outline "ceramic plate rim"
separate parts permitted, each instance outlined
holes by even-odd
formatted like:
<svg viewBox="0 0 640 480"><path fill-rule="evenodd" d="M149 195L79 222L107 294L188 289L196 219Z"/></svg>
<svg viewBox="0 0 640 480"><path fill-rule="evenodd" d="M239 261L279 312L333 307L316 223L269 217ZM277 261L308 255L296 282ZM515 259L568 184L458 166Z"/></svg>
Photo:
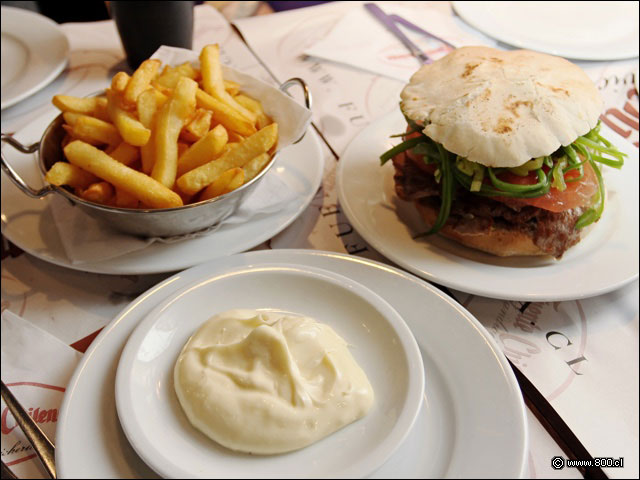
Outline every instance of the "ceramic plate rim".
<svg viewBox="0 0 640 480"><path fill-rule="evenodd" d="M589 266L605 255L620 257L620 253L612 239L625 242L627 247L636 245L633 252L637 259L638 231L638 214L634 211L630 222L619 224L624 211L613 207L637 204L637 184L631 185L638 172L638 153L633 146L602 124L602 131L611 141L629 155L622 170L605 172L605 184L613 178L612 187L623 182L629 187L621 191L627 197L625 202L619 201L614 205L609 201L602 219L580 243L569 250L563 259L542 264L533 263L522 269L522 259L503 259L462 247L454 242L439 238L428 243L428 249L410 237L410 233L387 227L384 232L377 232L362 212L365 207L380 214L384 210L377 199L373 200L368 196L354 193L352 177L344 172L355 164L362 168L380 168L377 157L394 143L387 135L404 129L404 121L399 111L393 111L369 125L354 138L340 158L336 180L340 204L347 218L365 241L384 256L412 273L430 281L465 292L492 298L523 301L558 301L585 298L613 291L639 278L637 261L624 263L626 270L616 269L617 279L611 276L585 276ZM580 269L583 275L581 284L559 281ZM407 226L395 215L384 219L405 230ZM618 222L613 232L608 231L604 225L605 221ZM415 211L408 202L401 202L400 208ZM396 234L401 236L402 246L398 247L393 241ZM542 276L551 276L552 282L540 282ZM367 180L360 176L357 185L364 185ZM592 246L610 245L607 251ZM392 173L381 170L380 179ZM367 185L367 191L371 191L378 186ZM409 258L412 253L419 253L418 258ZM393 210L386 204L385 210ZM388 164L384 168L393 168Z"/></svg>
<svg viewBox="0 0 640 480"><path fill-rule="evenodd" d="M130 443L142 459L161 476L169 478L197 475L196 471L186 468L173 460L165 460L143 433L144 425L137 419L132 404L134 393L130 390L132 368L136 362L136 355L149 332L157 326L168 309L176 308L176 302L183 302L195 295L203 295L195 290L202 287L207 289L218 280L224 281L231 276L261 274L265 271L312 277L331 284L359 298L375 308L390 328L395 332L402 346L402 358L408 363L407 392L403 398L404 406L395 423L390 429L382 447L353 462L348 471L323 472L323 476L363 477L371 474L390 458L405 440L414 424L420 410L424 393L424 368L420 351L412 332L397 311L387 302L367 287L349 278L326 269L283 263L272 263L268 265L236 267L199 279L165 298L144 317L129 337L120 357L116 373L116 406L121 425ZM215 471L215 478L245 477L249 472ZM278 478L278 471L264 476ZM210 469L216 467L214 457Z"/></svg>
<svg viewBox="0 0 640 480"><path fill-rule="evenodd" d="M310 250L291 249L248 252L214 260L174 275L142 294L121 311L101 332L84 355L70 380L61 408L56 435L57 450L56 461L61 476L83 476L88 468L96 475L148 476L151 472L141 461L128 456L130 448L112 450L111 443L106 442L126 440L122 431L100 417L115 411L114 387L115 381L114 356L118 356L127 338L139 320L159 302L204 272L243 265L284 261L303 266L314 266L338 271L376 291L380 283L399 282L404 285L403 298L410 292L422 302L434 302L450 314L444 322L435 322L447 328L461 328L476 346L486 352L494 367L481 371L500 384L497 401L487 404L492 412L502 400L500 416L494 412L493 417L500 422L507 421L509 428L503 430L505 437L501 441L511 449L508 462L497 461L504 458L504 447L497 452L490 442L484 442L489 465L499 469L498 476L521 477L525 474L528 449L528 427L523 399L516 378L496 342L475 317L456 302L426 282L397 268L375 261L339 253ZM401 314L414 333L422 349L427 341L413 327L423 319L410 310L413 319ZM468 461L463 462L448 458L444 475L451 475L468 465ZM78 455L77 447L86 446L91 457L91 466L77 465ZM78 443L74 427L78 427L79 421L82 429L96 432L93 437ZM431 465L416 465L417 459L412 457L412 469L419 477L434 469ZM76 402L86 406L87 400L94 400L95 407L75 410ZM385 300L395 295L388 290L378 292ZM450 381L456 384L462 381L453 376ZM480 396L494 395L491 389ZM444 364L444 369L452 369L451 365ZM422 327L430 329L429 322ZM407 462L403 457L401 466ZM472 471L479 474L475 466ZM395 455L388 463L396 460ZM509 412L508 419L503 412ZM496 461L491 461L491 453Z"/></svg>
<svg viewBox="0 0 640 480"><path fill-rule="evenodd" d="M17 103L43 88L53 81L64 69L68 62L68 54L70 50L69 42L66 36L58 24L48 18L34 12L28 10L2 5L2 12L3 20L7 16L16 18L16 21L23 25L25 19L33 23L36 23L38 28L55 38L55 42L63 42L63 51L55 51L59 54L54 65L53 61L47 70L45 76L38 82L30 86L21 92L8 99L3 99L0 109L3 110ZM30 48L28 36L22 35L20 39L26 45ZM15 30L10 33L15 36ZM18 30L19 33L26 30Z"/></svg>
<svg viewBox="0 0 640 480"><path fill-rule="evenodd" d="M452 7L457 15L465 22L472 27L485 35L511 46L535 50L576 60L599 61L607 61L620 60L634 58L638 56L637 43L635 49L612 49L604 53L591 52L587 47L583 50L577 50L560 45L553 49L543 44L537 43L528 39L522 41L515 39L507 33L496 31L486 22L476 15L478 4L484 2L462 1L452 1Z"/></svg>
<svg viewBox="0 0 640 480"><path fill-rule="evenodd" d="M66 257L61 245L54 247L39 247L36 242L44 241L41 236L35 240L20 231L13 231L11 225L5 222L5 210L10 202L4 200L16 196L22 200L17 208L21 212L38 211L38 219L44 214L49 215L47 204L53 200L50 196L38 200L28 198L2 173L2 233L7 239L27 253L49 263L79 271L104 274L151 274L178 271L221 256L234 254L251 249L270 239L294 222L312 202L322 182L325 161L319 137L310 126L300 143L289 147L280 152L278 161L267 174L280 175L277 168L285 168L287 172L279 177L287 184L288 176L294 176L309 184L309 190L299 196L297 202L281 210L242 224L224 226L212 234L174 243L162 243L156 242L145 248L119 257L91 263L72 264ZM39 141L43 131L56 114L52 110L29 124L14 136L24 144L28 144ZM25 159L32 163L24 166L41 177L36 157L22 154L3 145L3 154L7 156L9 162ZM298 148L306 155L307 161L299 163L295 154ZM230 237L232 241L219 245L220 241ZM209 253L201 257L202 250ZM53 226L53 233L58 234ZM241 236L239 240L233 236Z"/></svg>

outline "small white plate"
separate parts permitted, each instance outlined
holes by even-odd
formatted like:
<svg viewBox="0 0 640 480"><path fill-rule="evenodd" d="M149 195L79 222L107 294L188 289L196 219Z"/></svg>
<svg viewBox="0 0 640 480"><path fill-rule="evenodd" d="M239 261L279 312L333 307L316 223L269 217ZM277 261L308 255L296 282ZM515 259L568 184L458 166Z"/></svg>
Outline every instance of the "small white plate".
<svg viewBox="0 0 640 480"><path fill-rule="evenodd" d="M360 478L371 474L393 454L408 434L419 412L424 392L424 369L418 346L409 329L397 312L376 294L354 281L326 270L282 264L243 267L202 278L158 305L133 332L121 356L116 377L116 404L119 418L125 434L142 459L161 476L168 478L296 477L302 475L321 478L334 477ZM348 342L352 354L369 379L374 391L375 404L365 417L305 448L281 455L250 455L228 450L207 437L190 424L179 403L174 389L173 369L182 348L197 329L215 314L237 308L286 312L308 316L331 327Z"/></svg>
<svg viewBox="0 0 640 480"><path fill-rule="evenodd" d="M587 60L613 60L638 57L638 2L612 1L589 2L559 1L550 2L545 1L512 2L498 1L453 1L452 5L458 15L471 26L491 37L510 45L574 59Z"/></svg>
<svg viewBox="0 0 640 480"><path fill-rule="evenodd" d="M316 267L335 272L363 285L387 301L401 316L411 329L421 349L425 372L425 397L420 414L409 436L398 450L372 477L381 478L513 478L524 475L528 444L527 425L523 400L515 376L496 342L472 315L453 300L426 282L393 267L354 256L307 250L268 250L223 257L177 274L143 294L126 307L98 336L84 355L68 385L60 412L56 435L56 465L60 478L152 478L155 474L138 456L128 442L118 422L115 404L115 376L120 354L131 332L156 306L186 286L203 279L242 267L267 266L276 263L294 264L301 268Z"/></svg>
<svg viewBox="0 0 640 480"><path fill-rule="evenodd" d="M66 66L69 49L69 44L66 36L55 22L46 17L28 10L5 6L1 6L1 56L2 60L1 75L1 110L13 105L43 88L55 79Z"/></svg>
<svg viewBox="0 0 640 480"><path fill-rule="evenodd" d="M297 193L295 200L279 211L264 215L249 222L223 225L214 233L179 242L169 243L156 242L143 249L121 256L101 261L74 264L66 256L49 206L52 196L36 199L29 198L12 183L3 171L1 178L1 219L2 233L7 239L26 252L42 260L72 269L89 272L111 274L148 274L181 270L212 259L248 250L271 238L285 228L298 217L309 204L317 192L322 179L324 160L320 142L313 129L309 129L302 141L285 149L279 154L278 163L266 174L277 176L280 183ZM38 166L36 155L25 155L5 145L3 152L8 161L27 183L35 187L43 184L43 176ZM24 144L38 142L47 126L58 113L52 111L50 115L46 115L33 122L14 136Z"/></svg>
<svg viewBox="0 0 640 480"><path fill-rule="evenodd" d="M603 125L602 132L617 148L628 155L622 170L605 167L604 176L608 194L604 214L582 241L567 251L561 260L545 257L498 257L468 248L436 235L416 240L415 236L425 231L425 225L412 203L399 200L394 189L394 168L390 161L381 168L379 156L398 141L389 136L405 131L406 123L399 111L384 117L367 127L354 139L340 159L337 175L338 195L344 212L354 227L371 246L395 263L428 280L466 292L493 298L524 301L557 301L583 298L602 294L618 289L638 277L638 151L634 146Z"/></svg>

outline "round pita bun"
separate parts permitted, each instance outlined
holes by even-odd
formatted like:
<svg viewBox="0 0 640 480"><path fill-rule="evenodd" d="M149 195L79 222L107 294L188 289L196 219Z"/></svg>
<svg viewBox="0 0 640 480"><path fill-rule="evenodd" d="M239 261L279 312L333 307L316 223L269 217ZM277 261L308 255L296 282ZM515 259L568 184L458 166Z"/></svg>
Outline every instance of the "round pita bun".
<svg viewBox="0 0 640 480"><path fill-rule="evenodd" d="M561 146L569 144L595 127L603 106L598 90L586 74L577 66L562 58L526 50L502 51L486 47L462 47L416 72L402 92L401 109L407 117L424 127L424 133L449 151L488 167L516 167L533 158L551 154Z"/></svg>

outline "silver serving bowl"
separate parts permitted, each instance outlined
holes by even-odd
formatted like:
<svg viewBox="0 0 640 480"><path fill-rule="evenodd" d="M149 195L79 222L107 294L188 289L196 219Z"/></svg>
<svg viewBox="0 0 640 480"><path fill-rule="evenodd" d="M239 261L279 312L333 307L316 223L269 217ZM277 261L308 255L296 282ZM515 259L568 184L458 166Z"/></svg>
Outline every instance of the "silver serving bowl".
<svg viewBox="0 0 640 480"><path fill-rule="evenodd" d="M268 172L275 162L278 155L274 155L260 173L250 181L229 193L207 200L175 208L161 209L132 209L107 206L90 202L78 197L69 188L47 185L40 189L34 189L27 185L6 161L2 153L2 169L22 192L33 198L40 198L53 193L57 193L88 214L123 232L144 237L168 237L190 233L202 230L217 224L235 212L245 197L251 193ZM55 162L66 161L62 148L62 141L66 133L62 127L64 120L61 114L48 126L39 142L26 147L10 136L2 134L2 143L7 143L24 153L38 152L39 166L44 175ZM306 84L301 79L293 78L282 84L279 89L285 91L294 83L300 84L304 91L307 108L311 108L311 98Z"/></svg>

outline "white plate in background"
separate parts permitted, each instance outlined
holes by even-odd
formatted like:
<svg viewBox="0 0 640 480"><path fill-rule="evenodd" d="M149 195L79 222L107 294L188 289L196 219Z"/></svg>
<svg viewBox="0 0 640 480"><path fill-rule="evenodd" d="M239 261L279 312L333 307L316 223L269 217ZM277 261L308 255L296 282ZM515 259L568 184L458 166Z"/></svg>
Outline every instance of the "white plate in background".
<svg viewBox="0 0 640 480"><path fill-rule="evenodd" d="M437 235L414 239L427 228L412 203L400 200L395 193L392 161L380 167L379 156L400 140L389 137L406 129L406 123L399 110L369 125L353 140L342 156L338 165L337 184L340 203L347 218L363 238L380 253L402 267L426 279L461 291L492 298L525 301L557 301L582 298L603 294L620 288L638 277L639 220L638 215L638 150L603 124L601 133L628 156L621 171L603 166L603 174L608 196L603 215L582 241L568 250L560 260L549 257L499 257L466 247Z"/></svg>
<svg viewBox="0 0 640 480"><path fill-rule="evenodd" d="M1 13L1 106L2 110L15 104L43 88L54 80L67 65L69 51L69 44L66 36L57 23L46 17L28 10L6 6L1 6Z"/></svg>
<svg viewBox="0 0 640 480"><path fill-rule="evenodd" d="M425 372L425 396L423 406L413 429L401 447L372 477L377 478L466 478L510 478L523 476L528 445L526 416L520 389L508 363L493 339L475 318L452 299L424 281L393 267L354 256L307 250L268 250L235 255L218 259L177 274L141 295L120 313L98 336L84 355L69 384L61 407L56 435L56 464L60 478L147 478L155 476L130 446L118 422L115 404L115 376L120 354L131 332L159 304L204 274L213 275L244 266L256 266L283 263L329 270L364 285L389 303L410 327L421 350Z"/></svg>
<svg viewBox="0 0 640 480"><path fill-rule="evenodd" d="M638 2L618 1L581 2L569 1L527 1L523 2L489 1L453 1L452 4L455 11L465 22L488 36L515 47L529 49L578 60L614 60L637 57L639 52L638 41Z"/></svg>

